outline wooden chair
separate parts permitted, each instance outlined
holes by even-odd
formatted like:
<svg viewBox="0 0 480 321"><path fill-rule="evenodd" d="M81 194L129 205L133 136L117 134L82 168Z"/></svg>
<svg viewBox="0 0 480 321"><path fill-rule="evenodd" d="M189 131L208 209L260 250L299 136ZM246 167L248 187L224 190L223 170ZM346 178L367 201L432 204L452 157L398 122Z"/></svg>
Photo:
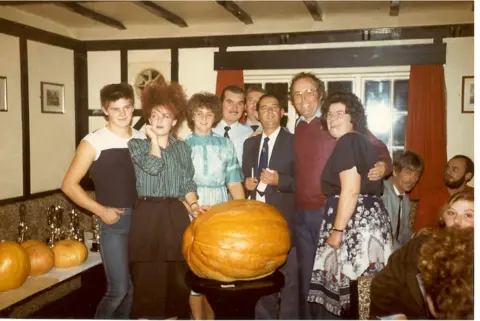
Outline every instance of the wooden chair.
<svg viewBox="0 0 480 321"><path fill-rule="evenodd" d="M370 311L370 287L373 277L374 276L362 276L357 278L357 280L351 282L351 298L350 307L349 311L345 313L342 317L342 319L359 320L368 320Z"/></svg>

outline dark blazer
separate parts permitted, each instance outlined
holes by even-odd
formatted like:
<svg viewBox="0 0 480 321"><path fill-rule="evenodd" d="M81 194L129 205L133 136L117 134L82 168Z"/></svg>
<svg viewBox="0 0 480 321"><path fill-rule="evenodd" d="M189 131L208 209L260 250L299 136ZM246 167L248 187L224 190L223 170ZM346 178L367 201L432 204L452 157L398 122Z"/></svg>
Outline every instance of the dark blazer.
<svg viewBox="0 0 480 321"><path fill-rule="evenodd" d="M292 246L294 245L295 217L296 210L295 195L295 164L294 141L294 135L282 129L280 129L272 151L268 168L277 171L279 175L279 186L274 186L268 185L265 191L265 202L274 206L281 212L288 223L292 241ZM262 135L259 135L249 138L244 142L243 151L242 169L245 179L251 176L252 167L257 171L259 159L259 153ZM250 194L252 200L256 200L256 191L250 192L247 191L247 198Z"/></svg>

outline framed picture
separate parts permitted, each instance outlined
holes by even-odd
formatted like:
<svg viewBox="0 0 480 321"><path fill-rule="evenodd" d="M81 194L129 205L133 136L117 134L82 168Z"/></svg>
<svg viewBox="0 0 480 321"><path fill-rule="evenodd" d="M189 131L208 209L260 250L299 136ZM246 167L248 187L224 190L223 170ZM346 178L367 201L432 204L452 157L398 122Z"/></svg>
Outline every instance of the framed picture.
<svg viewBox="0 0 480 321"><path fill-rule="evenodd" d="M7 78L5 77L0 76L0 112L4 112L8 111L7 100Z"/></svg>
<svg viewBox="0 0 480 321"><path fill-rule="evenodd" d="M474 76L463 76L462 79L462 113L473 113L474 111Z"/></svg>
<svg viewBox="0 0 480 321"><path fill-rule="evenodd" d="M41 109L42 113L64 113L64 85L46 82L41 82Z"/></svg>

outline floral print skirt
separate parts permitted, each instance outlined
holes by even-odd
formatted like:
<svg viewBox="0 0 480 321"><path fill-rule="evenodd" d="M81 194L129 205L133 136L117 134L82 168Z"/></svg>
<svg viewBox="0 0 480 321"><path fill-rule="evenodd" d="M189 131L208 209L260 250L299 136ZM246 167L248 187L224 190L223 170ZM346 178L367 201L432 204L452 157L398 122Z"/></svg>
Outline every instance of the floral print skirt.
<svg viewBox="0 0 480 321"><path fill-rule="evenodd" d="M369 195L359 195L355 210L344 231L341 245L339 249L334 249L327 244L327 239L331 234L337 211L340 196L328 196L325 206L325 216L320 225L319 238L308 297L308 301L322 304L330 313L340 316L343 310L347 310L350 303L350 281L364 275L373 275L379 272L385 265L392 251L392 236L390 220L380 197Z"/></svg>

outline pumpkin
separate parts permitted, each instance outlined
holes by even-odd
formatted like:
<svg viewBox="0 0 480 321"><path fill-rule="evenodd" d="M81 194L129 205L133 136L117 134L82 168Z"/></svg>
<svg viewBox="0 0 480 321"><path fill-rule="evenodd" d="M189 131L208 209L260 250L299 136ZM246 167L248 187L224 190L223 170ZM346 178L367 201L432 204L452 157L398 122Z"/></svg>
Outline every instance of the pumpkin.
<svg viewBox="0 0 480 321"><path fill-rule="evenodd" d="M40 241L36 240L29 240L22 243L22 247L26 249L29 255L30 263L31 267L29 276L38 276L44 274L48 272L53 268L55 260L54 252L44 243Z"/></svg>
<svg viewBox="0 0 480 321"><path fill-rule="evenodd" d="M251 200L234 200L212 206L210 210L193 220L183 234L183 254L192 272L202 278L226 282L241 280L252 280L262 278L271 274L285 262L290 248L290 236L287 223L283 216L275 207L262 202Z"/></svg>
<svg viewBox="0 0 480 321"><path fill-rule="evenodd" d="M0 243L0 291L4 291L14 289L20 287L25 282L29 275L30 269L30 262L28 253L22 246L15 242L7 241Z"/></svg>
<svg viewBox="0 0 480 321"><path fill-rule="evenodd" d="M67 268L77 266L81 264L86 260L88 253L87 249L84 243L76 240L61 240L54 245L53 251L55 255L55 267L60 268Z"/></svg>

